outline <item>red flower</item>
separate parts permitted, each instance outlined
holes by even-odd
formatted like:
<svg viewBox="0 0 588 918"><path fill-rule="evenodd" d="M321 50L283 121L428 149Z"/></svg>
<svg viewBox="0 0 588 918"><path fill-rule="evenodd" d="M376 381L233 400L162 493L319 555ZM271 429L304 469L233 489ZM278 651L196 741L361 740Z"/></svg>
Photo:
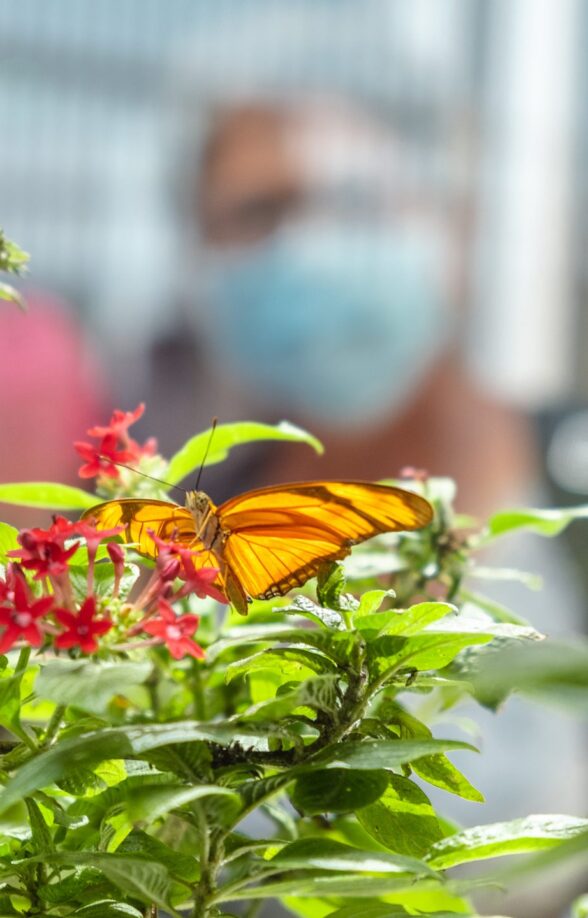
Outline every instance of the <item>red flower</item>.
<svg viewBox="0 0 588 918"><path fill-rule="evenodd" d="M85 461L79 470L80 477L87 478L102 474L115 479L119 474L116 462L125 465L138 463L144 456L153 455L157 448L157 442L153 437L141 445L129 436L128 429L144 413L144 405L140 404L133 412L125 412L117 409L113 413L107 426L96 426L86 430L89 436L99 438L100 442L97 446L81 441L74 443L75 448Z"/></svg>
<svg viewBox="0 0 588 918"><path fill-rule="evenodd" d="M229 602L226 598L214 584L219 575L219 569L210 566L197 568L193 560L202 553L178 542L162 540L157 536L153 530L147 530L159 549L157 564L162 579L172 579L167 575L173 571L173 576L184 580L185 584L176 595L183 596L193 593L202 599L208 596L223 604ZM181 562L179 567L172 564L172 559L176 559Z"/></svg>
<svg viewBox="0 0 588 918"><path fill-rule="evenodd" d="M125 560L125 554L120 544L113 542L109 542L106 547L109 556L114 568L114 573L113 596L118 596L121 580L124 572Z"/></svg>
<svg viewBox="0 0 588 918"><path fill-rule="evenodd" d="M144 403L140 403L134 411L130 412L125 412L116 408L112 415L109 423L107 427L96 426L87 430L89 436L100 438L111 436L118 440L125 441L128 437L128 428L138 420L143 415L145 408Z"/></svg>
<svg viewBox="0 0 588 918"><path fill-rule="evenodd" d="M22 548L7 552L8 556L18 558L20 563L23 568L35 571L35 579L40 580L47 576L57 576L67 571L67 563L77 549L79 543L75 543L67 549L64 546L65 540L76 533L76 524L70 522L62 517L56 517L54 524L47 530L37 528L21 530L17 538Z"/></svg>
<svg viewBox="0 0 588 918"><path fill-rule="evenodd" d="M109 435L104 437L98 446L80 441L74 442L74 447L81 457L85 460L85 464L81 466L78 473L81 478L90 478L101 474L115 478L120 474L116 463L128 464L136 459L136 453L128 449L118 449L115 436Z"/></svg>
<svg viewBox="0 0 588 918"><path fill-rule="evenodd" d="M183 564L183 572L180 573L180 578L185 580L183 587L179 590L178 596L184 596L190 593L194 593L198 598L203 599L208 596L223 604L227 604L228 600L213 583L217 580L219 573L219 569L212 567L206 567L196 568L193 559L195 552L185 552L185 557L182 558Z"/></svg>
<svg viewBox="0 0 588 918"><path fill-rule="evenodd" d="M95 636L106 634L113 626L112 621L106 617L95 621L94 616L96 612L96 596L90 596L85 600L77 615L61 607L54 610L55 618L68 629L55 639L55 646L61 649L67 649L78 645L84 653L91 653L99 649Z"/></svg>
<svg viewBox="0 0 588 918"><path fill-rule="evenodd" d="M177 616L168 602L160 598L158 605L159 617L150 620L143 624L142 629L146 632L161 639L165 643L171 654L176 659L180 659L187 654L197 658L203 659L205 655L203 649L191 638L198 628L200 619L198 615L188 615Z"/></svg>
<svg viewBox="0 0 588 918"><path fill-rule="evenodd" d="M40 599L35 599L30 596L28 587L22 574L14 573L14 584L12 592L12 608L4 606L0 608L0 624L6 627L0 638L0 653L4 653L10 649L18 638L22 637L32 646L40 646L43 640L43 636L36 620L47 613L53 604L53 597L47 597Z"/></svg>
<svg viewBox="0 0 588 918"><path fill-rule="evenodd" d="M125 530L125 526L120 526L108 529L97 530L95 526L85 520L81 520L74 524L75 528L76 534L81 536L85 540L89 557L94 557L100 542L107 538L115 537Z"/></svg>

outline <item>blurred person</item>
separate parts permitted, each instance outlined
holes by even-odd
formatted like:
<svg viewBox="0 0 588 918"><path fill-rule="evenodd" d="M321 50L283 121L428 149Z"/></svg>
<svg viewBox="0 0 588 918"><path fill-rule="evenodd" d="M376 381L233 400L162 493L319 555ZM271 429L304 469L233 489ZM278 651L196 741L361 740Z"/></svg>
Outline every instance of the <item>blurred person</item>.
<svg viewBox="0 0 588 918"><path fill-rule="evenodd" d="M537 474L529 423L508 406L486 395L465 370L457 346L468 252L460 238L462 215L448 212L439 191L412 173L410 137L348 102L315 99L276 106L249 103L219 113L212 124L199 169L187 190L201 242L194 254L194 323L202 343L210 381L229 390L227 397L242 400L244 393L263 416L285 416L318 434L326 446L321 476L379 479L409 463L460 481L460 503L470 511L484 511L517 492ZM314 457L292 449L265 475L283 481L316 476Z"/></svg>
<svg viewBox="0 0 588 918"><path fill-rule="evenodd" d="M82 437L86 429L102 417L105 411L105 389L98 366L85 339L80 323L61 300L44 292L33 290L24 293L29 310L24 314L8 303L0 303L0 482L51 481L78 484L77 471L79 459L73 448L73 441ZM19 527L42 525L43 519L49 520L49 512L1 505L1 519Z"/></svg>
<svg viewBox="0 0 588 918"><path fill-rule="evenodd" d="M184 88L187 100L181 112L183 139L177 196L182 216L180 295L184 325L174 342L164 339L155 347L157 367L150 401L161 404L163 442L175 424L165 406L169 398L182 407L175 416L195 417L193 391L206 394L198 399L203 424L215 414L226 420L247 416L272 422L284 417L315 432L326 446L319 474L314 457L301 450L258 449L237 473L240 487L312 477L383 478L410 464L460 481L460 505L470 512L484 512L513 497L538 476L531 426L522 414L485 392L465 366L460 345L467 319L466 300L472 252L471 204L464 187L470 165L463 145L465 110L449 111L439 78L434 100L419 95L411 113L410 70L394 95L374 72L386 64L392 81L389 5L371 4L364 31L352 8L343 3L335 23L332 5L320 3L309 13L275 15L276 4L253 2L240 8L228 3L223 43L220 15L212 16L193 49ZM182 374L190 381L181 389L172 381ZM275 11L269 26L262 13ZM358 57L341 66L345 54ZM220 491L234 485L219 480Z"/></svg>
<svg viewBox="0 0 588 918"><path fill-rule="evenodd" d="M414 77L401 30L391 36L388 12L407 10L407 5L369 3L360 22L353 6L321 3L269 17L275 3L251 3L221 5L231 12L222 24L218 10L197 34L182 88L180 166L175 177L179 225L181 319L176 332L155 346L151 404L164 440L182 436L174 424L205 425L215 413L223 419L291 420L319 435L325 446L324 459L290 446L249 449L226 468L207 470L207 487L217 499L251 487L304 478L388 478L406 464L457 479L460 510L481 515L508 505L542 503L538 454L529 417L484 389L464 359L462 343L468 320L468 294L475 226L468 176L472 164L460 142L472 116L455 85L445 86L443 67L430 69L417 54L421 78ZM439 800L440 810L468 823L507 820L536 811L580 813L587 798L581 763L584 742L572 723L513 698L499 716L476 710L475 719L483 721L484 755L465 769L488 798L485 813L460 800ZM571 632L581 621L580 601L564 559L552 544L518 539L520 566L545 574L546 591L531 598L516 586L496 589L495 598L524 613L537 628L551 634ZM567 880L561 888L548 884L515 902L517 916L555 916L571 895ZM433 17L429 26L444 47L441 20Z"/></svg>

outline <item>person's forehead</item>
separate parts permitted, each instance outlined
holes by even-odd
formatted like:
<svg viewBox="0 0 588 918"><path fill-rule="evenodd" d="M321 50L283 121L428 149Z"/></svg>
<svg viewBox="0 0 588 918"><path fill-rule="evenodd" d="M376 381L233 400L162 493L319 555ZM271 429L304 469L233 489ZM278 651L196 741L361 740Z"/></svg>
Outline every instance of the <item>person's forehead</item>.
<svg viewBox="0 0 588 918"><path fill-rule="evenodd" d="M293 181L296 171L287 152L287 113L273 107L248 104L218 111L212 118L208 141L205 147L203 162L203 190L208 193L213 186L217 198L220 193L223 198L238 190L250 189L252 184L263 184L267 181Z"/></svg>
<svg viewBox="0 0 588 918"><path fill-rule="evenodd" d="M391 126L382 123L371 114L343 99L335 98L311 99L275 104L251 103L239 105L217 112L211 123L206 160L209 167L236 156L242 157L276 155L288 158L300 176L311 181L335 177L349 172L370 174L381 169L384 164L389 167L398 159L402 144Z"/></svg>
<svg viewBox="0 0 588 918"><path fill-rule="evenodd" d="M298 164L306 179L323 184L353 176L367 180L397 166L401 157L402 142L392 124L383 122L368 111L343 99L313 100L305 109L293 110L285 127L287 146L290 154Z"/></svg>

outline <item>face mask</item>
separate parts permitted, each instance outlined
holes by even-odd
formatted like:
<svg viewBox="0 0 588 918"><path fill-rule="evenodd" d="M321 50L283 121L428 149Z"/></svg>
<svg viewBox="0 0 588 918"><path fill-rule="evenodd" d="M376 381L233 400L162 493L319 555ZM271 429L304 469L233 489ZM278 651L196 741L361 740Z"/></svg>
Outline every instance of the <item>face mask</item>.
<svg viewBox="0 0 588 918"><path fill-rule="evenodd" d="M212 357L221 361L241 383L295 415L336 427L358 426L397 414L410 399L446 342L448 325L440 274L441 250L428 233L373 230L352 230L298 225L251 249L215 256L205 269L205 299L208 306L203 328Z"/></svg>

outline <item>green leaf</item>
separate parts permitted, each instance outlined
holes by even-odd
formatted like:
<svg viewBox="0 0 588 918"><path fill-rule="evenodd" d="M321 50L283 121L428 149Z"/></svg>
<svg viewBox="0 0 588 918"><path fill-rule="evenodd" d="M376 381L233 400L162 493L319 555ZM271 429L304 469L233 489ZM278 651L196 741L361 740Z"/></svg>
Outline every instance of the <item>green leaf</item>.
<svg viewBox="0 0 588 918"><path fill-rule="evenodd" d="M337 841L312 837L297 840L286 845L273 857L267 863L272 866L278 866L290 869L306 869L314 867L323 870L377 873L411 873L417 875L432 874L431 869L423 862L414 858L388 855L384 853L363 851Z"/></svg>
<svg viewBox="0 0 588 918"><path fill-rule="evenodd" d="M285 896L282 900L282 905L299 918L330 918L332 911L332 904L327 904L327 900L312 898L301 899L295 896Z"/></svg>
<svg viewBox="0 0 588 918"><path fill-rule="evenodd" d="M468 578L494 582L500 582L519 583L531 590L538 591L542 589L543 584L543 580L541 576L527 571L516 568L494 567L486 567L476 564L471 564L468 571Z"/></svg>
<svg viewBox="0 0 588 918"><path fill-rule="evenodd" d="M227 631L224 637L214 642L207 650L207 661L215 660L226 651L231 651L242 648L248 644L267 644L273 642L281 642L284 635L288 636L287 641L294 633L289 624L271 622L259 625L240 625Z"/></svg>
<svg viewBox="0 0 588 918"><path fill-rule="evenodd" d="M4 503L42 508L53 510L84 510L96 505L98 500L96 496L75 487L55 483L43 482L30 482L26 483L0 484L0 503Z"/></svg>
<svg viewBox="0 0 588 918"><path fill-rule="evenodd" d="M0 724L10 730L16 729L20 734L20 688L24 673L12 675L8 675L0 674Z"/></svg>
<svg viewBox="0 0 588 918"><path fill-rule="evenodd" d="M491 883L495 882L499 885L509 886L514 883L518 883L536 876L543 878L548 871L556 868L560 865L565 865L565 870L571 870L568 875L572 875L576 868L585 866L588 849L588 828L566 839L562 840L554 846L534 851L526 857L516 859L494 871L489 878Z"/></svg>
<svg viewBox="0 0 588 918"><path fill-rule="evenodd" d="M83 918L143 918L144 913L139 911L132 906L124 903L120 903L110 899L103 899L77 909L71 914Z"/></svg>
<svg viewBox="0 0 588 918"><path fill-rule="evenodd" d="M16 549L20 547L17 540L18 530L6 523L0 522L0 563L4 564L7 560L7 552Z"/></svg>
<svg viewBox="0 0 588 918"><path fill-rule="evenodd" d="M451 604L439 602L424 602L415 605L405 610L391 610L383 612L367 613L362 618L354 618L355 627L363 633L374 632L374 636L383 635L392 635L411 636L422 632L430 625L452 613L457 613L457 608Z"/></svg>
<svg viewBox="0 0 588 918"><path fill-rule="evenodd" d="M444 754L438 754L420 759L412 765L414 772L425 781L446 791L471 801L483 803L485 798L482 793L470 783L466 777L451 762Z"/></svg>
<svg viewBox="0 0 588 918"><path fill-rule="evenodd" d="M366 740L360 743L353 741L342 742L316 756L314 768L318 763L329 768L347 768L364 770L392 769L429 755L452 750L465 749L477 751L474 746L458 741L432 739L412 740L400 740Z"/></svg>
<svg viewBox="0 0 588 918"><path fill-rule="evenodd" d="M403 910L399 911L397 906L381 904L365 905L362 904L361 913L361 918L407 918L409 913ZM346 906L331 913L329 913L328 918L359 918L356 904L350 906ZM429 918L460 918L460 913L463 917L463 913L434 911L434 914L429 912ZM488 916L488 918L500 918L500 916Z"/></svg>
<svg viewBox="0 0 588 918"><path fill-rule="evenodd" d="M478 802L484 802L484 797L466 778L442 752L434 755L424 757L410 765L416 774L428 782L460 797ZM386 701L378 710L379 718L385 723L398 724L401 738L432 738L432 733L427 726L394 702Z"/></svg>
<svg viewBox="0 0 588 918"><path fill-rule="evenodd" d="M147 904L154 903L167 910L176 918L181 918L169 903L170 879L168 869L160 863L142 858L135 858L106 853L75 851L53 854L46 857L45 863L50 864L93 867L100 871L123 892L139 899ZM39 859L32 857L31 863Z"/></svg>
<svg viewBox="0 0 588 918"><path fill-rule="evenodd" d="M115 887L105 879L101 873L93 868L82 868L68 873L59 871L58 875L51 877L51 881L39 886L38 891L40 899L52 906L65 904L72 905L76 902L81 903L89 903L104 899L112 899L117 891Z"/></svg>
<svg viewBox="0 0 588 918"><path fill-rule="evenodd" d="M100 792L81 797L73 802L68 809L68 814L77 818L86 817L85 823L98 827L102 821L112 814L122 812L127 801L134 791L139 790L146 786L151 787L156 786L169 785L171 781L170 775L149 770L127 775L127 769L123 766L124 777L116 783L109 786ZM129 763L133 769L134 763ZM176 787L180 786L176 783Z"/></svg>
<svg viewBox="0 0 588 918"><path fill-rule="evenodd" d="M238 793L222 786L212 785L181 786L169 784L167 785L148 785L130 790L125 800L126 809L131 821L138 822L152 823L172 810L180 808L188 803L205 797L222 795L233 800L235 811L241 807L241 799Z"/></svg>
<svg viewBox="0 0 588 918"><path fill-rule="evenodd" d="M509 822L491 824L468 829L442 839L433 845L429 852L427 859L430 865L437 869L446 869L463 863L512 854L524 853L554 846L588 830L588 820L559 815L535 815Z"/></svg>
<svg viewBox="0 0 588 918"><path fill-rule="evenodd" d="M484 654L465 661L461 674L473 684L476 697L486 706L495 707L512 692L519 691L543 701L550 701L562 706L569 712L576 712L584 718L588 709L588 641L576 637L573 643L551 641L535 642L527 644L510 644L499 648L500 652Z"/></svg>
<svg viewBox="0 0 588 918"><path fill-rule="evenodd" d="M238 677L261 671L279 672L284 674L285 679L303 678L310 672L322 673L327 672L333 672L335 668L334 664L324 655L300 648L274 648L262 651L228 665L225 671L225 680L228 684Z"/></svg>
<svg viewBox="0 0 588 918"><path fill-rule="evenodd" d="M395 594L393 590L376 589L365 592L361 597L358 608L354 613L354 621L358 624L357 620L365 616L370 616L378 611L386 598L394 598Z"/></svg>
<svg viewBox="0 0 588 918"><path fill-rule="evenodd" d="M7 238L2 229L0 229L0 271L16 274L26 273L26 267L31 256L14 242Z"/></svg>
<svg viewBox="0 0 588 918"><path fill-rule="evenodd" d="M22 294L14 287L11 285L0 281L0 300L14 303L24 312L26 312L27 306Z"/></svg>
<svg viewBox="0 0 588 918"><path fill-rule="evenodd" d="M115 663L99 661L58 659L43 665L35 684L35 693L40 698L52 701L58 704L74 706L95 714L105 713L111 700L116 696L124 697L126 689L145 683L154 668L149 661L142 662L120 661Z"/></svg>
<svg viewBox="0 0 588 918"><path fill-rule="evenodd" d="M339 698L337 691L339 675L327 674L306 679L298 684L295 689L277 695L269 700L260 702L247 709L239 718L245 721L272 721L279 720L298 707L309 707L314 710L321 711L335 712L338 706Z"/></svg>
<svg viewBox="0 0 588 918"><path fill-rule="evenodd" d="M54 849L52 836L48 826L37 803L31 798L26 798L25 803L27 808L32 837L32 841L35 852L41 855L51 853Z"/></svg>
<svg viewBox="0 0 588 918"><path fill-rule="evenodd" d="M233 724L200 723L193 721L177 721L172 723L133 725L101 730L61 741L23 765L0 793L0 813L5 810L23 797L72 775L108 760L131 758L161 747L204 740L220 743L246 742L250 746L255 745L255 739L267 735L263 728L237 727Z"/></svg>
<svg viewBox="0 0 588 918"><path fill-rule="evenodd" d="M573 903L572 912L572 918L588 918L588 895L582 895Z"/></svg>
<svg viewBox="0 0 588 918"><path fill-rule="evenodd" d="M405 918L408 914L405 910L400 911L393 905L376 904L364 906L362 904L361 918ZM329 914L328 918L358 918L357 909L357 904L350 906L345 906ZM436 913L435 918L441 918Z"/></svg>
<svg viewBox="0 0 588 918"><path fill-rule="evenodd" d="M102 598L110 598L112 594L114 581L114 569L110 560L96 564L94 570L94 594ZM75 565L70 563L69 568L70 578L77 602L83 602L88 593L87 572L87 566ZM118 599L125 600L142 572L136 564L125 564L122 576L120 581Z"/></svg>
<svg viewBox="0 0 588 918"><path fill-rule="evenodd" d="M207 657L209 661L215 659L224 651L239 648L248 643L271 643L288 644L296 646L305 645L312 647L327 656L338 665L345 664L349 658L358 637L350 632L327 632L323 629L305 628L292 629L287 626L271 625L234 628L231 634L237 635L215 642L207 651Z"/></svg>
<svg viewBox="0 0 588 918"><path fill-rule="evenodd" d="M122 842L117 850L116 854L134 858L139 857L160 864L168 870L171 877L177 882L191 884L198 878L199 874L198 862L194 856L174 849L157 838L139 829L134 829Z"/></svg>
<svg viewBox="0 0 588 918"><path fill-rule="evenodd" d="M372 770L355 771L345 768L339 769L331 768L320 771L314 770L298 778L290 794L291 801L295 807L308 815L351 812L378 799L388 786L388 776L384 770Z"/></svg>
<svg viewBox="0 0 588 918"><path fill-rule="evenodd" d="M204 466L216 464L227 458L231 449L238 445L259 441L278 440L305 443L320 454L324 451L321 443L312 435L288 422L283 421L276 425L269 425L252 422L245 422L217 425ZM168 482L175 484L201 466L211 435L210 429L193 437L171 458L166 476Z"/></svg>
<svg viewBox="0 0 588 918"><path fill-rule="evenodd" d="M437 891L443 887L433 879L421 881L416 887L413 875L398 877L363 876L358 874L326 876L322 872L315 876L296 876L245 888L237 891L219 892L217 902L257 899L278 898L290 894L299 897L314 897L319 896L341 898L361 898L386 895L392 895L397 899L402 899L405 895L410 901L416 893L426 889Z"/></svg>
<svg viewBox="0 0 588 918"><path fill-rule="evenodd" d="M391 773L386 791L376 802L358 810L356 816L362 827L382 845L400 854L420 857L425 854L435 842L443 837L443 832L433 807L424 793L412 780Z"/></svg>
<svg viewBox="0 0 588 918"><path fill-rule="evenodd" d="M280 660L277 656L269 657L269 651L264 651L229 665L225 672L225 680L228 685L236 678L243 676L252 676L257 673L276 674L276 684L279 685L284 682L300 681L309 676L312 672L304 663L291 660Z"/></svg>
<svg viewBox="0 0 588 918"><path fill-rule="evenodd" d="M573 508L545 509L517 509L497 512L488 520L485 542L511 532L521 529L530 530L541 535L550 537L558 535L574 520L588 517L588 504Z"/></svg>
<svg viewBox="0 0 588 918"><path fill-rule="evenodd" d="M333 610L338 610L340 607L340 600L346 584L344 568L341 563L332 561L324 564L319 568L317 579L317 596L319 604L326 609Z"/></svg>
<svg viewBox="0 0 588 918"><path fill-rule="evenodd" d="M264 801L269 799L271 795L275 795L281 792L296 777L296 771L293 769L288 772L284 772L246 781L239 787L239 791L242 797L244 808L248 810L254 808L260 801Z"/></svg>
<svg viewBox="0 0 588 918"><path fill-rule="evenodd" d="M302 595L295 596L290 605L278 607L281 614L295 614L300 616L309 617L318 621L327 628L332 628L336 630L343 630L345 627L341 613L335 609L315 603L309 597Z"/></svg>
<svg viewBox="0 0 588 918"><path fill-rule="evenodd" d="M441 669L449 664L464 648L479 644L485 644L492 640L492 635L483 633L441 632L430 632L409 637L383 636L368 645L368 660L372 679L380 678L390 669L392 675L394 671L409 667L422 671Z"/></svg>

